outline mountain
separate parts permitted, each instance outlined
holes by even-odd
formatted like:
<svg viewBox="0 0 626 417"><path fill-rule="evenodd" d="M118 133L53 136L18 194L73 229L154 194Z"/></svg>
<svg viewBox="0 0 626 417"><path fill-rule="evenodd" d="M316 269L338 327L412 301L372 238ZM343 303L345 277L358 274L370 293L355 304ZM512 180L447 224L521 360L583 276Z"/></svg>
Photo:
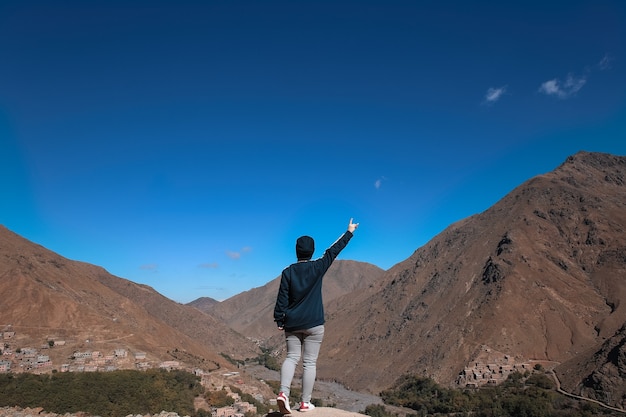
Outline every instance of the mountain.
<svg viewBox="0 0 626 417"><path fill-rule="evenodd" d="M191 366L210 368L228 365L221 353L240 358L254 357L259 353L258 348L251 342L222 323L192 307L179 304L163 296L148 286L113 276L100 267L67 259L39 245L35 244L0 226L0 296L3 301L0 305L1 329L15 331L21 345L39 347L51 339L67 341L66 349L49 349L52 356L58 351L68 356L74 350L87 349L108 352L123 347L130 351L142 351L155 360L177 360Z"/></svg>
<svg viewBox="0 0 626 417"><path fill-rule="evenodd" d="M371 286L361 289L338 300L339 308L331 313L326 325L326 335L318 367L318 378L341 381L350 388L376 393L388 387L402 374L411 373L431 377L441 384L455 385L459 381L480 383L485 374L478 369L490 369L493 380L512 369L527 369L537 363L553 368L565 380L557 365L579 358L587 363L596 356L578 356L601 351L603 343L617 335L626 319L626 157L580 151L553 171L526 181L487 210L451 225L404 261L391 268ZM613 381L625 386L626 364L620 355ZM589 382L566 380L568 386L587 386ZM589 370L579 378L587 378L593 371ZM492 368L500 362L499 371Z"/></svg>
<svg viewBox="0 0 626 417"><path fill-rule="evenodd" d="M221 302L213 303L202 298L193 301L189 304L221 320L233 329L250 338L267 341L271 337L279 334L273 319L273 313L281 277L279 276L265 285L241 293ZM368 263L337 259L331 266L325 275L322 293L327 312L333 310L333 302L341 296L350 294L359 289L367 287L380 278L385 272L378 267Z"/></svg>
<svg viewBox="0 0 626 417"><path fill-rule="evenodd" d="M210 297L201 297L188 303L187 305L194 307L202 311L206 311L211 309L214 305L219 303L219 301L214 299Z"/></svg>

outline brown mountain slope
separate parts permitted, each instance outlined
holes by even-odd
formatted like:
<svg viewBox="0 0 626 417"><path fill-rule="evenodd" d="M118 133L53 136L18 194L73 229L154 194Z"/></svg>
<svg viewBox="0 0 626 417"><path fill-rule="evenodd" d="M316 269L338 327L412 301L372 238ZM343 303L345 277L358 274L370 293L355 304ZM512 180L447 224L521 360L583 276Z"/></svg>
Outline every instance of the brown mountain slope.
<svg viewBox="0 0 626 417"><path fill-rule="evenodd" d="M236 295L219 303L210 305L206 308L200 308L198 300L190 303L221 320L238 332L248 337L260 340L267 339L278 334L273 318L273 312L280 281L280 276L263 286L252 289ZM382 269L367 263L344 260L336 260L331 266L324 278L323 297L327 312L332 310L333 301L342 296L368 286L380 278L385 273Z"/></svg>
<svg viewBox="0 0 626 417"><path fill-rule="evenodd" d="M453 384L461 371L485 350L485 346L508 355L512 361L539 360L562 362L600 344L605 338L614 334L626 321L625 295L626 229L626 158L603 154L581 152L569 158L553 172L532 179L519 186L488 210L453 224L406 260L391 268L377 284L341 300L342 308L330 317L318 369L318 377L338 380L355 389L366 389L375 393L389 386L400 375L409 372L432 377L440 383Z"/></svg>
<svg viewBox="0 0 626 417"><path fill-rule="evenodd" d="M230 356L239 359L251 358L257 356L260 352L255 344L219 320L195 308L174 302L148 287L138 285L126 280L118 278L108 274L101 274L96 277L101 283L140 306L153 317L160 320L210 349L212 352L226 353Z"/></svg>
<svg viewBox="0 0 626 417"><path fill-rule="evenodd" d="M226 365L219 353L224 352L236 356L230 349L247 356L256 349L251 343L219 322L193 308L176 303L160 295L150 287L112 276L100 267L69 260L27 240L0 226L0 296L3 301L0 305L1 326L11 325L22 345L41 346L50 337L64 340L76 350L84 347L87 340L89 349L106 352L118 348L145 352L154 359L163 360L179 359L195 366L206 364L206 368L215 368L215 363Z"/></svg>

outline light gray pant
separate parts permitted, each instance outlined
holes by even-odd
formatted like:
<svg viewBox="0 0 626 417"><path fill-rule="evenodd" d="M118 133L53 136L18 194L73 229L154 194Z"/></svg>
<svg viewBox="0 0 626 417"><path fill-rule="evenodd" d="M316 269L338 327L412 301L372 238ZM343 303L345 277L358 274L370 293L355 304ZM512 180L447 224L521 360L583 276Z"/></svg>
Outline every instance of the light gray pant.
<svg viewBox="0 0 626 417"><path fill-rule="evenodd" d="M302 394L301 402L310 402L316 375L316 362L320 349L324 334L324 326L320 325L306 330L300 330L292 332L285 332L287 351L287 355L281 369L281 390L285 395L289 396L291 384L295 371L302 355L303 361Z"/></svg>

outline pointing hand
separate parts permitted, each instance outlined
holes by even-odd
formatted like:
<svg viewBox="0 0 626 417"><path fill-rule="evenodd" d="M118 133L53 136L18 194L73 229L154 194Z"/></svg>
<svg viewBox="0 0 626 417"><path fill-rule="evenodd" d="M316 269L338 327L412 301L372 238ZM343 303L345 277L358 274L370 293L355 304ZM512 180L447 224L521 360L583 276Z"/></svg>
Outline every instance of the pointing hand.
<svg viewBox="0 0 626 417"><path fill-rule="evenodd" d="M359 224L360 223L353 223L353 218L351 218L348 227L348 231L352 232L352 233L358 228Z"/></svg>

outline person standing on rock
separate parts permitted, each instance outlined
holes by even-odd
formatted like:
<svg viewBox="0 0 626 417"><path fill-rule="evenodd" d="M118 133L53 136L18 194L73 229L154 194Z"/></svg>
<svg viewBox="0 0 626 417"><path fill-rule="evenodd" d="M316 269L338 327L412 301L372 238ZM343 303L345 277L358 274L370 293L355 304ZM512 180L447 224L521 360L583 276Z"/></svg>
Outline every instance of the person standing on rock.
<svg viewBox="0 0 626 417"><path fill-rule="evenodd" d="M316 375L316 363L323 338L325 320L322 299L322 282L324 275L340 252L345 248L359 225L351 218L346 232L325 251L322 257L312 260L315 247L313 238L306 236L299 237L296 242L297 261L283 270L274 311L274 318L279 330L284 330L287 350L287 355L281 367L281 385L277 401L281 414L291 414L289 398L292 379L301 356L303 360L302 397L298 410L303 412L312 410L311 398Z"/></svg>

